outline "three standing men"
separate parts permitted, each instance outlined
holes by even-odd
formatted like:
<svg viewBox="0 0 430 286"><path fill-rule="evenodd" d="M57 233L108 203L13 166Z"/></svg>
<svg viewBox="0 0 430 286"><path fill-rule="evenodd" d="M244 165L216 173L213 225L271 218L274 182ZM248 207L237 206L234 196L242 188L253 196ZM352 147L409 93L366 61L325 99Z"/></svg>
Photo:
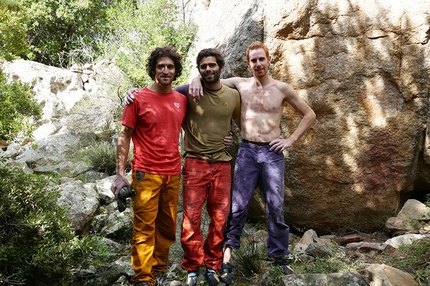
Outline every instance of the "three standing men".
<svg viewBox="0 0 430 286"><path fill-rule="evenodd" d="M267 246L267 254L274 259L274 265L281 266L285 274L292 273L284 256L289 254L288 246L289 228L284 221L283 203L284 199L284 166L285 162L282 151L292 146L309 128L315 120L315 114L305 101L301 99L290 85L273 79L269 76L268 71L271 58L265 45L259 41L249 45L246 53L247 63L253 73L253 77L247 78L235 77L219 81L219 75L215 75L225 66L219 64L216 56L203 56L196 61L206 89L202 89L199 78L197 86L192 84L190 88L190 94L195 97L203 96L199 101L188 96L188 102L194 114L187 118L187 126L188 138L185 146L195 140L196 145L190 144L184 169L184 219L181 237L181 243L184 249L184 259L181 264L183 268L189 271L187 285L196 285L198 269L202 263L206 266L205 275L210 285L218 285L218 278L215 271L219 269L219 254L221 249L219 229L224 218L217 217L226 213L214 211L214 207L220 210L225 209L225 200L221 200L221 205L212 205L210 201L219 202L213 187L223 190L219 180L226 171L227 167L222 167L228 158L214 146L211 136L215 130L202 125L198 126L207 110L211 110L216 118L230 121L234 116L234 112L218 114L215 108L209 106L216 103L211 96L224 89L221 83L236 89L240 92L242 100L239 126L242 132L242 140L235 167L232 193L231 210L224 236L225 251L223 258L221 281L231 285L232 268L231 262L232 250L240 247L240 239L247 217L249 206L254 188L258 185L266 202L267 227L269 235ZM281 139L280 124L285 104L289 104L303 116L295 131L286 139ZM200 220L195 224L195 219L201 218L201 211L205 200L212 220L208 236L205 242L201 243ZM226 99L218 102L224 107L231 107L231 102ZM115 179L112 189L120 190ZM207 142L211 143L211 148L204 148ZM119 139L117 153L121 152ZM216 171L219 176L213 176L212 171ZM220 165L214 169L210 164ZM204 177L204 184L198 183ZM221 141L227 133L223 133L222 139L216 138ZM224 130L225 124L219 126ZM215 64L209 58L214 58Z"/></svg>

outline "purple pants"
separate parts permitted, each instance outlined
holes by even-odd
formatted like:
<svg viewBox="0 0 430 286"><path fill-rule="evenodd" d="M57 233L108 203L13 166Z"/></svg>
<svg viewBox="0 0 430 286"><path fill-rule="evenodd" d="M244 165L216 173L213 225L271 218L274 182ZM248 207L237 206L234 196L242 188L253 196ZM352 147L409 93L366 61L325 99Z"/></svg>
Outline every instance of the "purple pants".
<svg viewBox="0 0 430 286"><path fill-rule="evenodd" d="M237 156L234 173L232 193L231 210L226 227L224 244L234 249L240 248L240 238L242 234L243 228L247 220L247 215L253 192L256 186L259 186L266 204L266 210L268 237L267 244L267 254L273 258L279 258L289 254L288 248L289 244L289 227L284 221L284 178L285 160L282 154L271 152L268 144L262 146L247 142L242 141Z"/></svg>

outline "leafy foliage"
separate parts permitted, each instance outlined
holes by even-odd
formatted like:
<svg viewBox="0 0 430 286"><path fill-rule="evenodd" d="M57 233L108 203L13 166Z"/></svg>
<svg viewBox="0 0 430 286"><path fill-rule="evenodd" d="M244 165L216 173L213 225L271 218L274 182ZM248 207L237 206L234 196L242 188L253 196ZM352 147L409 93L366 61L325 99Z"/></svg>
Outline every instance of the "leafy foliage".
<svg viewBox="0 0 430 286"><path fill-rule="evenodd" d="M149 0L145 1L125 0L3 0L0 4L0 57L12 59L16 56L22 56L48 65L60 67L67 67L75 63L84 63L102 59L111 58L131 77L135 86L143 86L149 81L144 68L148 53L158 46L170 45L175 46L182 55L186 55L193 39L196 30L195 26L180 19L177 7L172 0Z"/></svg>
<svg viewBox="0 0 430 286"><path fill-rule="evenodd" d="M116 170L116 148L112 144L105 142L97 142L88 148L87 152L87 156L94 170L105 173L108 175L114 175ZM131 170L130 161L132 155L131 148L129 154L129 159L127 163L126 169Z"/></svg>
<svg viewBox="0 0 430 286"><path fill-rule="evenodd" d="M430 240L428 237L427 239L423 239L412 242L412 244L408 245L401 245L399 249L399 255L397 256L390 257L392 265L397 268L415 274L415 279L420 281L421 285L430 285L430 280L428 280L430 276Z"/></svg>
<svg viewBox="0 0 430 286"><path fill-rule="evenodd" d="M0 40L11 45L21 45L17 53L22 53L28 45L25 40L31 45L32 59L48 65L66 67L74 63L91 62L96 58L100 59L107 55L116 56L116 60L127 73L141 80L143 71L141 63L145 61L147 53L155 47L170 44L178 48L182 54L186 54L194 34L195 28L179 20L177 10L173 0L150 0L146 1L124 0L21 0L14 4L8 0L0 8L6 11L0 19L0 23L4 23L5 38ZM18 16L14 11L22 6L26 8ZM10 46L5 46L7 51L11 50Z"/></svg>
<svg viewBox="0 0 430 286"><path fill-rule="evenodd" d="M68 215L68 210L57 205L56 203L59 196L59 190L50 187L49 178L26 174L16 166L5 165L6 157L0 157L0 284L15 285L31 282L31 285L71 285L72 278L71 268L81 268L90 265L95 265L108 259L109 255L104 241L93 237L84 237L80 239L75 237Z"/></svg>
<svg viewBox="0 0 430 286"><path fill-rule="evenodd" d="M0 58L11 60L22 54L26 54L29 50L29 46L25 39L27 31L27 26L29 22L29 18L27 17L26 10L20 4L13 0L2 0L0 3Z"/></svg>
<svg viewBox="0 0 430 286"><path fill-rule="evenodd" d="M101 0L20 0L24 6L28 8L28 15L31 23L28 30L27 39L32 48L35 57L34 60L48 65L66 67L76 61L81 62L92 60L92 48L95 47L95 39L103 35L106 28L106 7L112 1Z"/></svg>
<svg viewBox="0 0 430 286"><path fill-rule="evenodd" d="M235 252L235 260L239 265L241 273L246 277L263 274L265 267L263 263L263 259L265 256L264 248L264 244L260 244L254 241L250 241L248 237L244 237L246 238L242 238L242 242L243 246Z"/></svg>
<svg viewBox="0 0 430 286"><path fill-rule="evenodd" d="M348 266L349 265L337 257L316 257L314 262L307 265L305 265L304 270L306 273L328 273L343 272Z"/></svg>
<svg viewBox="0 0 430 286"><path fill-rule="evenodd" d="M45 285L55 283L59 283L67 278L70 261L71 249L68 245L73 236L73 232L66 210L60 208L55 204L60 192L53 190L49 190L47 179L25 174L19 168L1 165L0 171L0 273L6 277L12 277L14 281L25 282L31 282L35 285Z"/></svg>
<svg viewBox="0 0 430 286"><path fill-rule="evenodd" d="M6 83L6 78L4 74L0 72L0 103L1 101L0 110L0 138L8 141L14 139L21 131L25 137L31 137L31 133L34 128L34 122L41 118L42 109L31 97L30 86L19 81L15 81L10 83Z"/></svg>
<svg viewBox="0 0 430 286"><path fill-rule="evenodd" d="M112 58L118 66L131 78L134 86L146 86L151 80L146 73L145 65L147 56L155 47L159 46L170 45L175 46L182 55L186 55L195 33L195 28L192 24L188 24L180 21L177 17L177 8L173 0L148 0L136 6L134 0L116 0L114 5L107 10L109 31L104 38L99 41L100 50L102 51L101 58ZM185 78L184 75L180 78Z"/></svg>

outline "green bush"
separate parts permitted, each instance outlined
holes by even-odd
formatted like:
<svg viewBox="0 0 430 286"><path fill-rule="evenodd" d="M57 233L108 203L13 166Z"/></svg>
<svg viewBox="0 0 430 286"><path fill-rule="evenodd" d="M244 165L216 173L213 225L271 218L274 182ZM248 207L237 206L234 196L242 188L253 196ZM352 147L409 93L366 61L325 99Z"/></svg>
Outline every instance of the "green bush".
<svg viewBox="0 0 430 286"><path fill-rule="evenodd" d="M25 139L31 138L32 132L35 126L35 121L41 118L42 110L38 103L33 100L31 96L30 86L19 81L14 81L10 83L7 83L5 74L0 71L0 103L1 101L0 110L0 139L11 141L21 132Z"/></svg>
<svg viewBox="0 0 430 286"><path fill-rule="evenodd" d="M107 142L97 142L88 148L87 152L87 156L89 159L90 163L94 170L105 173L108 175L114 175L116 172L116 146L113 145ZM132 146L130 146L129 157L126 168L126 172L127 171L131 170L130 161L132 154Z"/></svg>
<svg viewBox="0 0 430 286"><path fill-rule="evenodd" d="M92 57L93 49L96 45L95 39L103 35L107 27L106 22L106 10L111 1L99 0L84 1L82 0L69 0L65 1L51 0L18 0L27 10L28 17L30 18L30 24L28 25L27 40L30 45L34 56L34 60L49 65L61 67L67 67L76 62L92 62Z"/></svg>
<svg viewBox="0 0 430 286"><path fill-rule="evenodd" d="M414 273L416 280L420 282L420 285L430 285L430 280L427 279L430 277L430 238L415 241L409 245L402 245L398 248L400 253L398 257L392 257L392 262L395 267L410 273Z"/></svg>
<svg viewBox="0 0 430 286"><path fill-rule="evenodd" d="M254 277L257 275L262 275L266 269L266 267L263 260L267 257L265 249L265 243L262 241L254 237L253 233L257 233L256 228L253 228L249 230L244 232L241 238L241 247L233 252L234 263L239 265L239 272L245 277Z"/></svg>
<svg viewBox="0 0 430 286"><path fill-rule="evenodd" d="M67 210L61 208L55 205L60 192L53 190L49 190L47 179L23 173L20 169L2 164L0 170L0 281L32 282L32 285L49 285L60 284L68 279L69 267L73 264L69 259L74 250L70 243L74 236Z"/></svg>
<svg viewBox="0 0 430 286"><path fill-rule="evenodd" d="M71 270L96 264L107 258L103 241L90 237L79 238L75 237L68 215L68 210L60 207L56 204L60 190L49 187L49 180L43 177L25 174L22 170L17 167L5 165L5 157L0 157L0 285L70 285L73 280Z"/></svg>
<svg viewBox="0 0 430 286"><path fill-rule="evenodd" d="M28 54L30 46L25 39L28 27L29 21L26 11L26 9L14 0L2 0L0 3L0 59L2 58L7 60L11 60L22 54Z"/></svg>
<svg viewBox="0 0 430 286"><path fill-rule="evenodd" d="M67 67L75 63L81 64L101 59L112 58L132 79L136 86L144 86L147 79L144 66L148 53L155 47L169 44L178 48L182 55L186 55L191 44L196 30L196 26L186 21L184 16L180 19L180 14L174 0L147 0L143 1L129 0L94 0L90 1L76 0L63 1L51 0L6 0L5 4L0 6L0 54L2 46L10 53L11 48L17 51L13 54L22 54L27 58L52 66Z"/></svg>
<svg viewBox="0 0 430 286"><path fill-rule="evenodd" d="M181 54L185 57L192 42L196 29L195 25L178 19L178 9L173 0L152 0L144 1L138 4L133 0L116 0L114 4L110 6L107 12L108 25L110 30L99 42L100 58L112 58L118 66L129 76L133 86L138 87L145 86L152 81L147 74L145 66L147 57L154 48L159 46L170 45L175 46ZM185 80L187 77L185 67L181 79Z"/></svg>

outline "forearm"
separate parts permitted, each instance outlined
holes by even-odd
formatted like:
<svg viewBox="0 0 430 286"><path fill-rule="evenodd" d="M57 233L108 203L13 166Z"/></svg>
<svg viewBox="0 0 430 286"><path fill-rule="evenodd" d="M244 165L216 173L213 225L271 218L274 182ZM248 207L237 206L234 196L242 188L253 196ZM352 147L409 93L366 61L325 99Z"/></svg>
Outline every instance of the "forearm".
<svg viewBox="0 0 430 286"><path fill-rule="evenodd" d="M184 95L185 96L187 96L189 92L189 87L190 85L188 84L184 84L186 85L182 85L175 88L173 89Z"/></svg>
<svg viewBox="0 0 430 286"><path fill-rule="evenodd" d="M306 132L312 125L315 121L316 120L316 116L315 114L312 110L308 112L307 112L302 119L296 129L290 136L289 138L293 140L295 142L306 133Z"/></svg>
<svg viewBox="0 0 430 286"><path fill-rule="evenodd" d="M116 175L112 183L111 188L112 193L116 196L114 197L117 198L119 190L125 185L128 186L130 185L125 175L125 170L130 146L131 136L133 129L123 126L119 135L118 140L116 154Z"/></svg>
<svg viewBox="0 0 430 286"><path fill-rule="evenodd" d="M125 170L128 158L129 151L131 138L129 134L128 135L124 127L120 133L118 137L118 142L116 152L116 174L120 175L125 176Z"/></svg>

